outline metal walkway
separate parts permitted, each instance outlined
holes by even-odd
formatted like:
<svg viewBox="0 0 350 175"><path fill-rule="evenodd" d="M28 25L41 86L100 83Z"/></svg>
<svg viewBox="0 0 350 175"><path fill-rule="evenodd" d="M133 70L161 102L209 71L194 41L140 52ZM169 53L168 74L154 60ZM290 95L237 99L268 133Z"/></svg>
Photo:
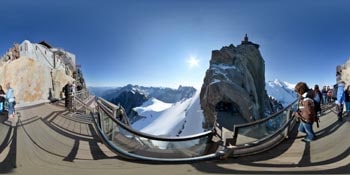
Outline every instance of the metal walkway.
<svg viewBox="0 0 350 175"><path fill-rule="evenodd" d="M35 107L19 110L20 117L16 125L10 126L5 115L0 115L0 173L23 174L127 174L200 174L204 173L223 174L251 174L260 173L269 174L300 173L307 174L324 173L328 174L335 173L350 173L350 118L345 118L344 122L338 122L335 113L331 110L327 110L321 118L321 128L315 128L317 135L317 140L310 143L301 142L302 135L298 134L294 127L289 138L270 150L254 155L223 160L217 159L191 162L175 163L124 159L125 156L117 155L103 144L93 123L91 115L71 114L59 104L44 104Z"/></svg>

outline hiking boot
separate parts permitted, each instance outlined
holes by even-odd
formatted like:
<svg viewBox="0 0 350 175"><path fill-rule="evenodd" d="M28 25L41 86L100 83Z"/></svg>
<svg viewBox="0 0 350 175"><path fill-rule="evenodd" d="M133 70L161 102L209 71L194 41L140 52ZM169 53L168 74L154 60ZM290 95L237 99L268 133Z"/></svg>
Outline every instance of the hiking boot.
<svg viewBox="0 0 350 175"><path fill-rule="evenodd" d="M303 138L302 141L305 142L311 142L312 140L305 138Z"/></svg>

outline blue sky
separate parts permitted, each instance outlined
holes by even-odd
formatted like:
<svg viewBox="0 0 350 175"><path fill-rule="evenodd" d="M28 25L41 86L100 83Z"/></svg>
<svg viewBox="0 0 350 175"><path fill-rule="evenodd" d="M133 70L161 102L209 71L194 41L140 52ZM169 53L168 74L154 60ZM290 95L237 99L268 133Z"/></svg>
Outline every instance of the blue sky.
<svg viewBox="0 0 350 175"><path fill-rule="evenodd" d="M231 44L238 45L246 32L253 42L260 44L260 51L265 61L266 80L278 79L294 83L301 81L305 81L311 84L327 85L335 83L335 67L340 64L344 64L350 56L350 1L343 0L321 1L302 0L304 1L242 1L180 0L176 1L166 0L126 0L122 1L90 0L54 0L23 1L11 0L1 0L0 5L0 52L1 56L15 42L21 42L26 39L35 42L46 41L54 46L62 48L76 54L78 63L82 68L88 86L122 86L128 84L135 84L149 86L165 86L176 87L181 84L201 87L208 66L212 51ZM191 57L198 61L198 65L191 67L188 62Z"/></svg>

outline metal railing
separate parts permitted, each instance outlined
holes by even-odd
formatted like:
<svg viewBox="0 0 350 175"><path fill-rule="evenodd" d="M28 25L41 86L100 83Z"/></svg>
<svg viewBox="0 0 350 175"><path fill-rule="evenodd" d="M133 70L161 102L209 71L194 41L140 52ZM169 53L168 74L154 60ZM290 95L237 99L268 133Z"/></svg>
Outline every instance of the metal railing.
<svg viewBox="0 0 350 175"><path fill-rule="evenodd" d="M81 105L89 110L96 128L101 139L110 149L119 155L128 159L136 159L156 161L177 162L193 161L200 160L211 159L221 157L234 157L254 154L268 150L275 146L288 137L290 132L296 122L291 115L291 111L296 108L297 100L285 108L269 117L253 122L234 126L233 137L231 144L223 150L218 150L223 146L221 141L213 142L213 137L216 136L215 130L211 130L203 133L184 137L167 137L152 135L140 132L131 128L127 117L122 107L113 104L101 98L95 98L96 108L92 109L87 105ZM79 97L77 99L78 103L85 104Z"/></svg>
<svg viewBox="0 0 350 175"><path fill-rule="evenodd" d="M208 131L203 133L184 137L164 137L146 134L135 130L116 118L116 111L118 107L101 98L97 98L97 113L93 114L98 131L102 139L107 146L118 154L130 159L138 159L156 161L161 161L176 162L202 160L214 158L220 156L214 151L209 151L214 144L212 143L211 139L213 135L213 131Z"/></svg>
<svg viewBox="0 0 350 175"><path fill-rule="evenodd" d="M229 148L232 150L227 152L234 157L254 154L268 150L275 146L281 142L288 137L291 130L296 123L293 116L291 116L292 111L297 109L297 100L296 100L283 109L268 117L254 122L242 124L234 125L233 135L233 139Z"/></svg>
<svg viewBox="0 0 350 175"><path fill-rule="evenodd" d="M90 106L90 101L95 99L90 99L88 98L93 98L89 93L87 90L79 90L81 91L77 91L72 94L72 111L75 112L83 112L87 114L88 114L91 112L95 112L95 108Z"/></svg>

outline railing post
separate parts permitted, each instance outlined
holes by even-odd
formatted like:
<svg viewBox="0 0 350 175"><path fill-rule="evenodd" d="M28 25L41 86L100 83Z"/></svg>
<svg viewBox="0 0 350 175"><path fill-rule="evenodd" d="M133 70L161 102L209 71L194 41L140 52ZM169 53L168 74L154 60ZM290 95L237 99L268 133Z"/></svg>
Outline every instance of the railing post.
<svg viewBox="0 0 350 175"><path fill-rule="evenodd" d="M239 129L234 126L233 133L234 131L233 136L232 144L235 145L237 144L238 131Z"/></svg>
<svg viewBox="0 0 350 175"><path fill-rule="evenodd" d="M285 130L284 135L284 136L287 140L289 137L290 124L288 124ZM289 108L286 112L285 116L286 115L287 115L286 118L286 122L290 122L289 121L291 117L290 116L291 108Z"/></svg>

